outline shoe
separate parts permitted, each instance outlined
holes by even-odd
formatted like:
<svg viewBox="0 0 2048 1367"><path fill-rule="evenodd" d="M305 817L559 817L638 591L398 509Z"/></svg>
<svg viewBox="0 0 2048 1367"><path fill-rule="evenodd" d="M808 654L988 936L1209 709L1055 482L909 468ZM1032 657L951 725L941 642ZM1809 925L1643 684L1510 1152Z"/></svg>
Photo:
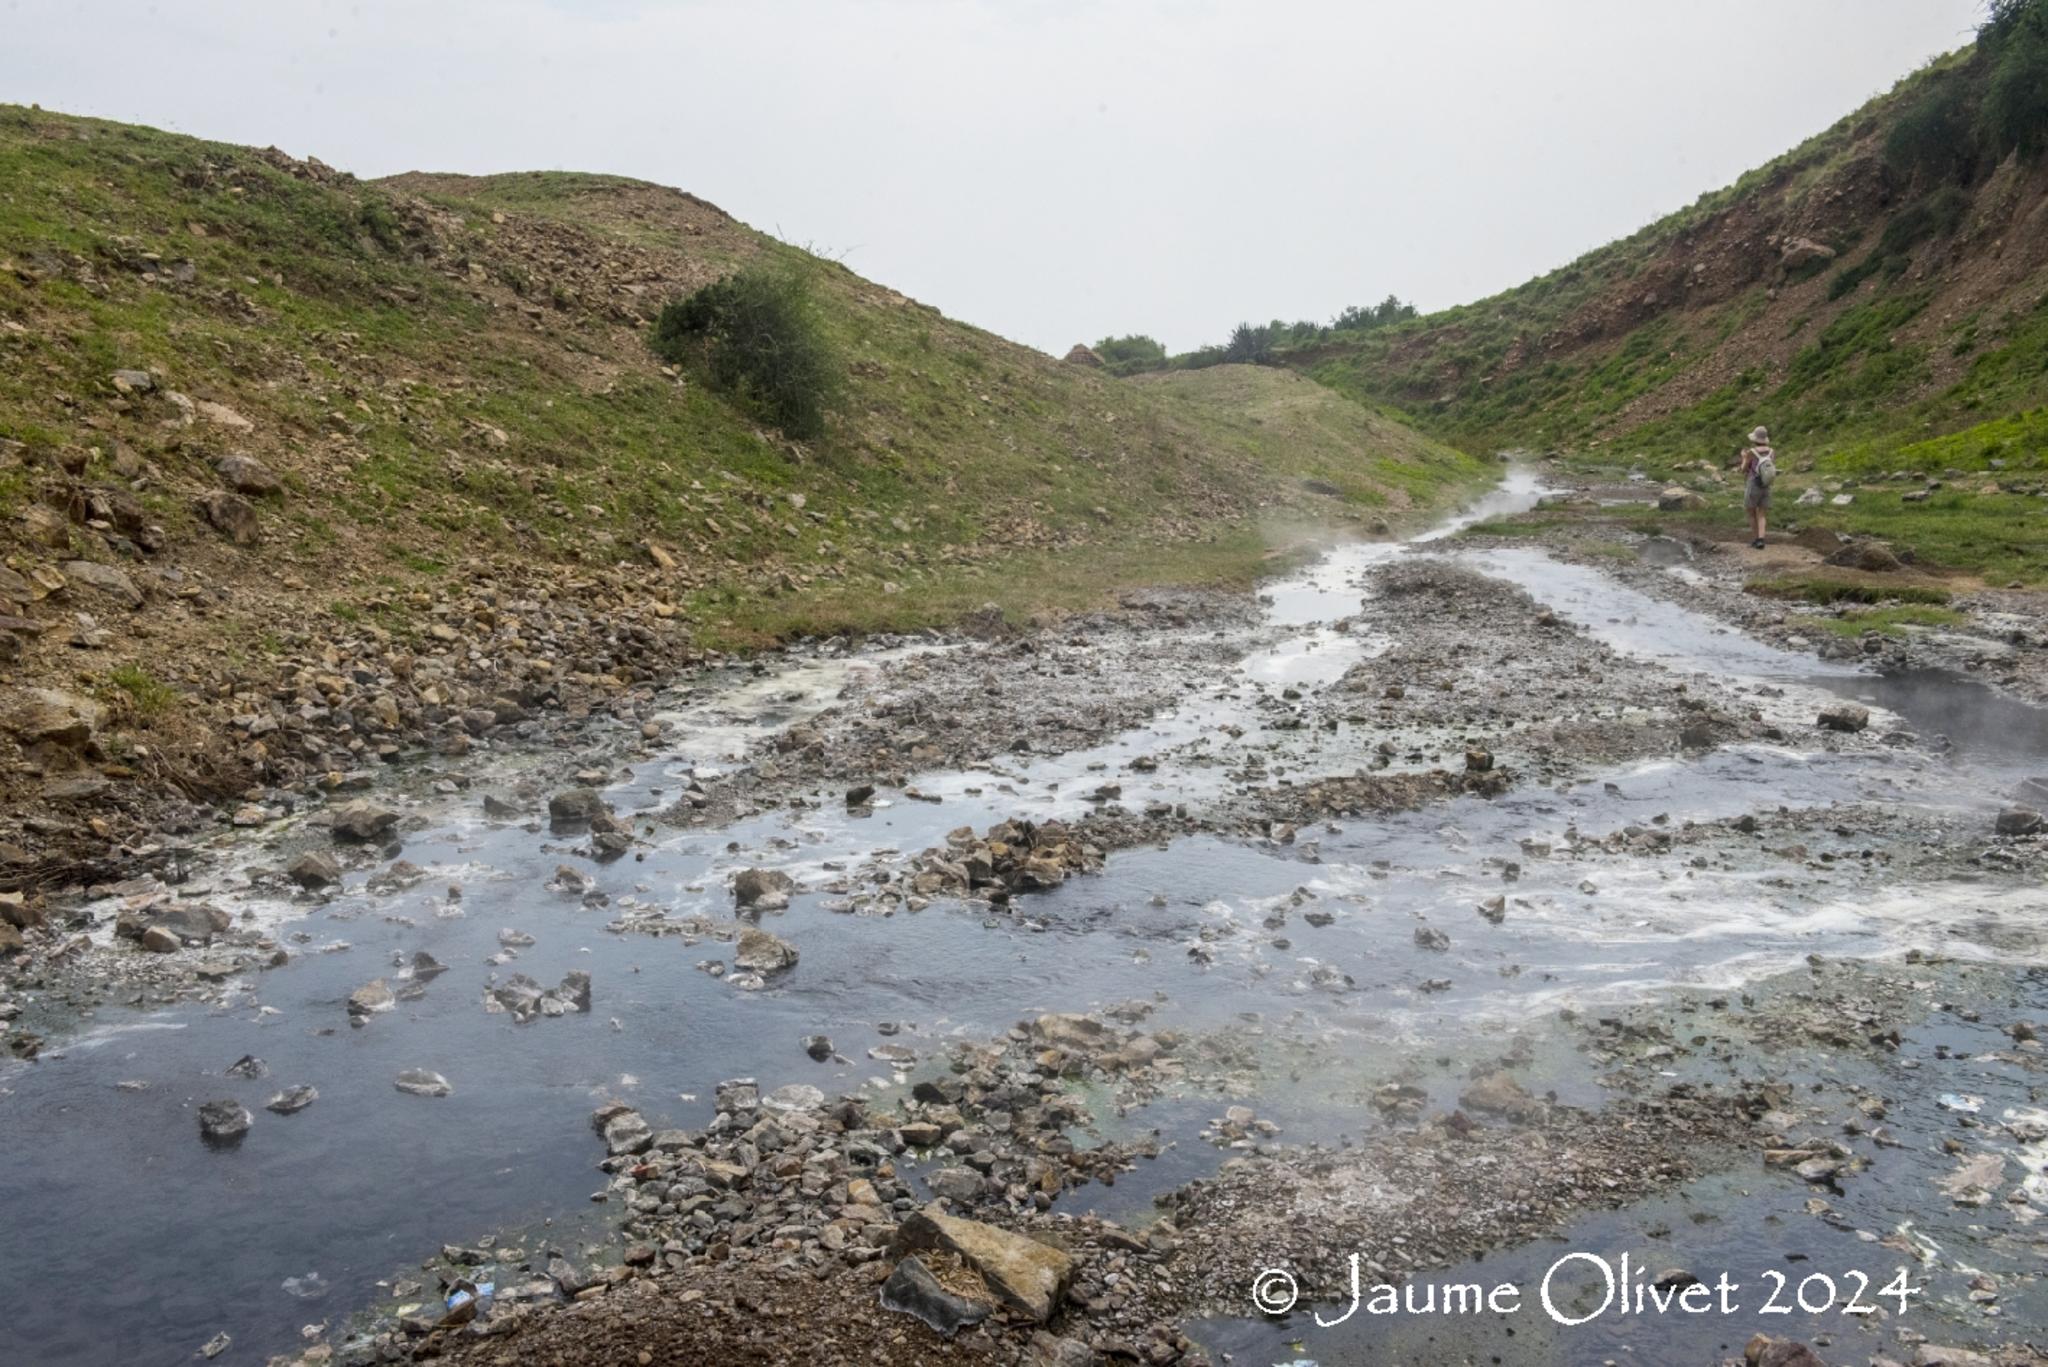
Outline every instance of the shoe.
<svg viewBox="0 0 2048 1367"><path fill-rule="evenodd" d="M1766 544L1765 539L1759 538L1751 542L1753 549L1764 549Z"/></svg>

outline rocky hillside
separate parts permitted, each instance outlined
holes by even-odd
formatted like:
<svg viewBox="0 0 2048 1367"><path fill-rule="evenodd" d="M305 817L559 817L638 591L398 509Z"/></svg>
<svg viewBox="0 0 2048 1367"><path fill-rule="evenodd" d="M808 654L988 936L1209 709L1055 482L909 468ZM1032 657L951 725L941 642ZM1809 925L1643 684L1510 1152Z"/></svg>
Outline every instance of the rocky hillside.
<svg viewBox="0 0 2048 1367"><path fill-rule="evenodd" d="M1290 358L1339 390L1396 405L1437 433L1472 449L1518 446L1607 455L1654 466L1730 458L1751 425L1768 423L1786 451L1831 475L2039 470L2048 441L2048 217L2048 159L1983 130L2004 75L1982 43L1935 63L1786 155L1680 211L1541 278L1488 299ZM2048 21L2031 2L2006 7L2041 29L2031 63L2048 59Z"/></svg>
<svg viewBox="0 0 2048 1367"><path fill-rule="evenodd" d="M991 603L1009 613L1098 606L1125 583L1249 578L1268 551L1260 526L1385 517L1446 496L1481 472L1479 464L1385 419L1309 425L1286 443L1258 440L1173 393L1136 390L942 317L936 310L760 235L697 197L639 182L570 174L412 175L366 184L312 160L0 105L0 737L0 886L55 876L144 833L150 793L262 798L274 784L602 707L712 650L764 643L795 632L930 626ZM649 351L649 321L664 303L769 254L809 270L849 385L823 439L804 445L782 439ZM1356 406L1298 377L1266 372L1216 379L1352 418Z"/></svg>

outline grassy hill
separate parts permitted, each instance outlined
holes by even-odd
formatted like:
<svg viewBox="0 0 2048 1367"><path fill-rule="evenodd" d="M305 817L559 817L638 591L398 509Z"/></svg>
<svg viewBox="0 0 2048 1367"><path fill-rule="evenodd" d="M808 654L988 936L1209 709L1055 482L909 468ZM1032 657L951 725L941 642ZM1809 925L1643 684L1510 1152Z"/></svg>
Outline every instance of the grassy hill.
<svg viewBox="0 0 2048 1367"><path fill-rule="evenodd" d="M1501 295L1352 338L1283 353L1283 359L1340 391L1394 407L1440 437L1474 450L1521 446L1670 473L1703 460L1726 464L1753 424L1768 424L1794 467L1816 480L1947 484L1904 516L1895 497L1848 513L1815 515L1857 529L1914 533L1967 566L2048 577L2035 490L2048 454L2048 166L2040 152L2048 117L2048 15L2032 0L2005 8L2033 37L1981 43L1937 61L1786 155L1628 237ZM2035 103L2015 110L1998 105L2005 84Z"/></svg>
<svg viewBox="0 0 2048 1367"><path fill-rule="evenodd" d="M1018 346L754 231L691 194L625 179L554 173L357 180L311 160L20 107L0 108L0 676L97 700L109 713L82 776L17 724L6 806L20 814L22 789L96 799L105 780L160 779L203 796L448 739L451 714L521 711L662 676L706 648L762 644L797 632L930 626L993 603L1010 614L1095 607L1133 583L1250 581L1267 566L1275 529L1419 516L1487 475L1487 466L1284 371L1218 372L1192 386L1136 387ZM801 444L768 429L693 372L656 359L649 325L665 303L759 261L803 272L846 384L821 438ZM289 724L282 740L249 719L268 710ZM1291 415L1268 429L1241 404Z"/></svg>

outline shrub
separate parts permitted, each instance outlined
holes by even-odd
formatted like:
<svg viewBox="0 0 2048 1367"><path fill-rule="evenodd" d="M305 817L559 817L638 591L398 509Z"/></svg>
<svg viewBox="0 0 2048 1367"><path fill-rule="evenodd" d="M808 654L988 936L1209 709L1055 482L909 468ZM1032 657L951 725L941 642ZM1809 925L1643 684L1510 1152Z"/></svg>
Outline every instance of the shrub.
<svg viewBox="0 0 2048 1367"><path fill-rule="evenodd" d="M2048 149L2048 0L1991 0L1989 17L1979 32L1979 49L1989 58L1990 68L1979 123L1987 146L1995 158L2017 149L2028 160Z"/></svg>
<svg viewBox="0 0 2048 1367"><path fill-rule="evenodd" d="M127 696L137 715L143 718L152 718L165 712L177 702L178 694L174 688L156 678L142 666L130 664L116 667L107 676L109 682Z"/></svg>
<svg viewBox="0 0 2048 1367"><path fill-rule="evenodd" d="M1118 375L1126 375L1165 367L1167 357L1165 347L1155 339L1143 334L1131 334L1120 337L1104 337L1093 348L1111 372Z"/></svg>
<svg viewBox="0 0 2048 1367"><path fill-rule="evenodd" d="M1254 325L1241 322L1233 331L1223 350L1222 359L1224 363L1255 364L1271 364L1274 342L1274 329L1269 325Z"/></svg>
<svg viewBox="0 0 2048 1367"><path fill-rule="evenodd" d="M807 440L821 436L842 382L839 366L819 320L807 276L795 269L758 265L747 268L666 305L655 321L651 343L655 352L672 363L700 368L713 386L730 395L794 439Z"/></svg>
<svg viewBox="0 0 2048 1367"><path fill-rule="evenodd" d="M1928 77L1926 87L1901 115L1886 137L1884 152L1886 161L1901 173L1923 175L1933 179L1967 182L1974 170L1976 141L1973 132L1976 116L1968 74L1962 70L1938 72Z"/></svg>

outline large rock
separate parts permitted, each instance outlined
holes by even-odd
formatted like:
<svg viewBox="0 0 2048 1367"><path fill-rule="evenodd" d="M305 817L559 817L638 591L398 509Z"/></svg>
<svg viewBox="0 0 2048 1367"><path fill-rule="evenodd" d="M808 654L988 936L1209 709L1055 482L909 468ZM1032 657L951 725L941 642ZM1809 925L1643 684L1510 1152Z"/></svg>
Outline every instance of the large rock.
<svg viewBox="0 0 2048 1367"><path fill-rule="evenodd" d="M1869 723L1869 710L1857 704L1842 703L1823 709L1818 715L1817 724L1824 729L1845 733L1854 733L1864 731Z"/></svg>
<svg viewBox="0 0 2048 1367"><path fill-rule="evenodd" d="M1088 1052L1104 1048L1113 1042L1108 1025L1093 1016L1071 1013L1046 1013L1032 1022L1031 1031L1044 1044L1076 1052Z"/></svg>
<svg viewBox="0 0 2048 1367"><path fill-rule="evenodd" d="M2044 816L2039 812L2028 808L2015 806L2001 811L1996 819L1995 830L2000 835L2015 836L2032 834L2042 831L2044 827Z"/></svg>
<svg viewBox="0 0 2048 1367"><path fill-rule="evenodd" d="M1520 1083L1504 1070L1496 1070L1473 1081L1461 1095L1461 1105L1467 1109L1504 1116L1517 1120L1533 1119L1543 1114L1544 1102L1529 1093Z"/></svg>
<svg viewBox="0 0 2048 1367"><path fill-rule="evenodd" d="M1101 369L1105 364L1100 354L1086 344L1076 343L1063 358L1067 363L1093 369Z"/></svg>
<svg viewBox="0 0 2048 1367"><path fill-rule="evenodd" d="M1657 507L1663 511L1679 511L1699 509L1706 506L1706 499L1699 493L1675 485L1664 488L1658 496Z"/></svg>
<svg viewBox="0 0 2048 1367"><path fill-rule="evenodd" d="M1837 255L1833 248L1805 237L1795 236L1783 242L1780 251L1780 263L1788 272L1831 260Z"/></svg>
<svg viewBox="0 0 2048 1367"><path fill-rule="evenodd" d="M224 482L237 493L253 497L263 497L282 492L283 482L263 463L248 455L236 453L225 456L214 467Z"/></svg>
<svg viewBox="0 0 2048 1367"><path fill-rule="evenodd" d="M80 560L66 561L62 567L64 573L72 582L85 584L131 609L139 608L144 600L143 594L125 572L116 567Z"/></svg>
<svg viewBox="0 0 2048 1367"><path fill-rule="evenodd" d="M932 1250L953 1254L979 1275L1005 1306L1037 1323L1047 1321L1058 1307L1073 1273L1073 1259L1065 1252L1021 1235L975 1221L949 1216L931 1205L908 1216L898 1228L890 1252L900 1258Z"/></svg>
<svg viewBox="0 0 2048 1367"><path fill-rule="evenodd" d="M435 1072L423 1069L407 1069L398 1075L394 1083L397 1090L412 1095L431 1097L444 1097L449 1095L452 1089L446 1078Z"/></svg>
<svg viewBox="0 0 2048 1367"><path fill-rule="evenodd" d="M356 989L349 995L346 1005L347 1013L353 1022L358 1022L370 1015L395 1009L396 999L383 978L378 978Z"/></svg>
<svg viewBox="0 0 2048 1367"><path fill-rule="evenodd" d="M757 928L749 927L739 933L735 958L736 967L765 974L789 969L797 963L799 955L795 946L771 933Z"/></svg>
<svg viewBox="0 0 2048 1367"><path fill-rule="evenodd" d="M795 884L789 875L780 871L757 868L745 869L735 877L733 888L735 903L739 908L759 911L780 910L788 906Z"/></svg>
<svg viewBox="0 0 2048 1367"><path fill-rule="evenodd" d="M103 715L101 706L88 698L54 689L26 688L15 692L4 713L4 726L25 746L48 743L70 748L80 747L90 740Z"/></svg>
<svg viewBox="0 0 2048 1367"><path fill-rule="evenodd" d="M611 813L609 807L597 791L588 787L577 787L556 794L548 800L551 826L558 831L588 826Z"/></svg>
<svg viewBox="0 0 2048 1367"><path fill-rule="evenodd" d="M211 1144L231 1144L239 1141L249 1130L253 1122L250 1111L232 1099L208 1101L198 1108L198 1120L202 1138Z"/></svg>
<svg viewBox="0 0 2048 1367"><path fill-rule="evenodd" d="M298 856L286 869L287 876L302 887L313 889L335 885L341 882L342 871L338 861L330 854L318 851L309 851Z"/></svg>
<svg viewBox="0 0 2048 1367"><path fill-rule="evenodd" d="M396 824L399 818L396 812L379 807L367 800L357 799L344 804L334 812L331 821L332 830L335 838L359 842L375 841L386 835Z"/></svg>
<svg viewBox="0 0 2048 1367"><path fill-rule="evenodd" d="M1887 573L1899 570L1902 564L1897 555L1880 542L1857 539L1825 558L1825 564L1874 573Z"/></svg>
<svg viewBox="0 0 2048 1367"><path fill-rule="evenodd" d="M249 546L258 543L261 538L260 520L255 508L246 500L226 491L215 491L201 497L197 502L197 508L206 522L236 545Z"/></svg>

